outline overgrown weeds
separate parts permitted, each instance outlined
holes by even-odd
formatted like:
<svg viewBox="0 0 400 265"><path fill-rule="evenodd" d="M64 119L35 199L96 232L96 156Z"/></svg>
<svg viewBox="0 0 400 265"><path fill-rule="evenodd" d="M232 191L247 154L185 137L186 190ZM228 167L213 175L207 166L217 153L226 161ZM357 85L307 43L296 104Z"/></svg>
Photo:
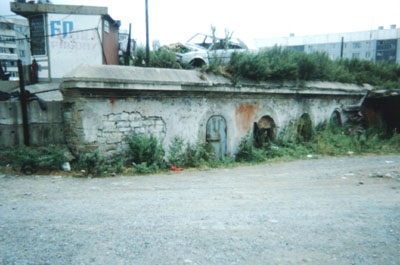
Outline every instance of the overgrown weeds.
<svg viewBox="0 0 400 265"><path fill-rule="evenodd" d="M311 138L306 140L302 138L296 138L287 140L279 139L273 142L268 142L259 148L255 147L252 139L248 136L244 137L239 147L239 150L236 156L236 161L241 162L260 162L272 159L303 158L319 155L337 156L370 154L371 153L377 154L400 153L400 135L395 133L391 135L383 134L382 129L370 128L366 130L355 130L351 127L347 126L336 126L329 123L318 125L314 130Z"/></svg>
<svg viewBox="0 0 400 265"><path fill-rule="evenodd" d="M106 158L97 151L82 154L71 162L73 170L72 175L89 176L112 176L118 174L149 174L161 172L167 170L172 166L184 168L205 168L226 167L246 163L254 164L267 161L286 160L327 155L332 156L360 155L365 154L400 154L400 133L387 134L383 128L370 128L366 130L356 130L348 126L339 126L326 123L318 126L314 129L310 139L294 137L287 139L280 137L273 141L267 141L260 147L256 147L251 134L246 135L242 140L235 156L230 156L221 159L217 159L210 146L205 143L192 144L186 143L179 137L175 137L170 143L167 157L157 137L134 133L128 139L130 149L127 154L122 154ZM52 146L34 148L21 146L13 150L0 152L0 166L10 165L12 169L28 174L44 171L60 170L63 163L67 161L65 155L66 149L61 146Z"/></svg>
<svg viewBox="0 0 400 265"><path fill-rule="evenodd" d="M351 59L331 60L326 53L318 52L307 54L303 52L299 52L292 49L275 46L275 47L261 50L256 53L252 52L242 53L234 53L227 68L231 76L236 79L243 78L259 81L281 81L288 80L297 81L301 80L308 81L312 80L325 81L331 81L362 84L367 83L377 87L388 88L398 88L400 85L400 65L387 62L376 62L358 59Z"/></svg>

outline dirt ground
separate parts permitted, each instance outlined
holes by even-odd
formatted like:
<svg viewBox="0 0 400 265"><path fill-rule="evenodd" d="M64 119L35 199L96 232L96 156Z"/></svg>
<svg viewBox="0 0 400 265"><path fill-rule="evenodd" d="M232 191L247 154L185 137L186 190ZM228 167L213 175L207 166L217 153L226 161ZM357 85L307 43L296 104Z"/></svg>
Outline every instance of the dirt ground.
<svg viewBox="0 0 400 265"><path fill-rule="evenodd" d="M104 178L77 178L57 176L15 176L0 173L0 264L187 264L371 264L400 264L400 156L369 156L365 157L325 158L253 166L202 171L186 171L160 175Z"/></svg>

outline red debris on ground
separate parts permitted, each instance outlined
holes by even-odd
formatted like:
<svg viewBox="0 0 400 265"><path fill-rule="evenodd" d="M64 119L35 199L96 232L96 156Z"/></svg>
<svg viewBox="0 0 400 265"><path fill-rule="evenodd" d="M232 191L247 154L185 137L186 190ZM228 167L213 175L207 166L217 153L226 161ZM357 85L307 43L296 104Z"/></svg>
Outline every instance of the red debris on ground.
<svg viewBox="0 0 400 265"><path fill-rule="evenodd" d="M180 168L175 166L171 166L170 169L172 171L183 171L183 168Z"/></svg>

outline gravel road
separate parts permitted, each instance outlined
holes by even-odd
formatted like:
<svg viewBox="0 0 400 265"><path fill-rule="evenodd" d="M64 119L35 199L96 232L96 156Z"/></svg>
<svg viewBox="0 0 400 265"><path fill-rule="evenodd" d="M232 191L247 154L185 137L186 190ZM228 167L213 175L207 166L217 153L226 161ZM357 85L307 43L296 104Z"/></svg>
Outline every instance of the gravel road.
<svg viewBox="0 0 400 265"><path fill-rule="evenodd" d="M337 264L400 264L400 156L370 156L364 157L326 158L234 168L200 171L186 171L160 175L104 178L78 178L55 176L13 176L0 173L0 264L158 264L162 265L173 264Z"/></svg>

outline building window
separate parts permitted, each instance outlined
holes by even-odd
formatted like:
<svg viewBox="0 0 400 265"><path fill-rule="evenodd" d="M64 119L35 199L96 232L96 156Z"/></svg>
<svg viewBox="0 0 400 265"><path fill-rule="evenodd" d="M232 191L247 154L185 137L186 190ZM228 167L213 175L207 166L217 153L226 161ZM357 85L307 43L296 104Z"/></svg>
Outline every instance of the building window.
<svg viewBox="0 0 400 265"><path fill-rule="evenodd" d="M359 42L354 42L353 44L353 48L356 49L362 48L361 47L361 43Z"/></svg>
<svg viewBox="0 0 400 265"><path fill-rule="evenodd" d="M367 51L365 54L365 58L367 59L371 58L371 52Z"/></svg>
<svg viewBox="0 0 400 265"><path fill-rule="evenodd" d="M353 53L352 56L353 59L359 59L360 57L360 53Z"/></svg>
<svg viewBox="0 0 400 265"><path fill-rule="evenodd" d="M29 22L30 24L31 47L31 51L32 55L46 55L45 28L45 24L44 22L45 20L43 15L38 15L38 16L31 17Z"/></svg>
<svg viewBox="0 0 400 265"><path fill-rule="evenodd" d="M110 29L109 28L109 22L106 20L104 20L104 32L109 33Z"/></svg>
<svg viewBox="0 0 400 265"><path fill-rule="evenodd" d="M15 37L11 36L7 36L1 35L0 37L0 41L1 41L8 44L13 44L17 43L15 41Z"/></svg>
<svg viewBox="0 0 400 265"><path fill-rule="evenodd" d="M13 28L13 24L11 23L0 23L0 29L7 30L12 30Z"/></svg>

